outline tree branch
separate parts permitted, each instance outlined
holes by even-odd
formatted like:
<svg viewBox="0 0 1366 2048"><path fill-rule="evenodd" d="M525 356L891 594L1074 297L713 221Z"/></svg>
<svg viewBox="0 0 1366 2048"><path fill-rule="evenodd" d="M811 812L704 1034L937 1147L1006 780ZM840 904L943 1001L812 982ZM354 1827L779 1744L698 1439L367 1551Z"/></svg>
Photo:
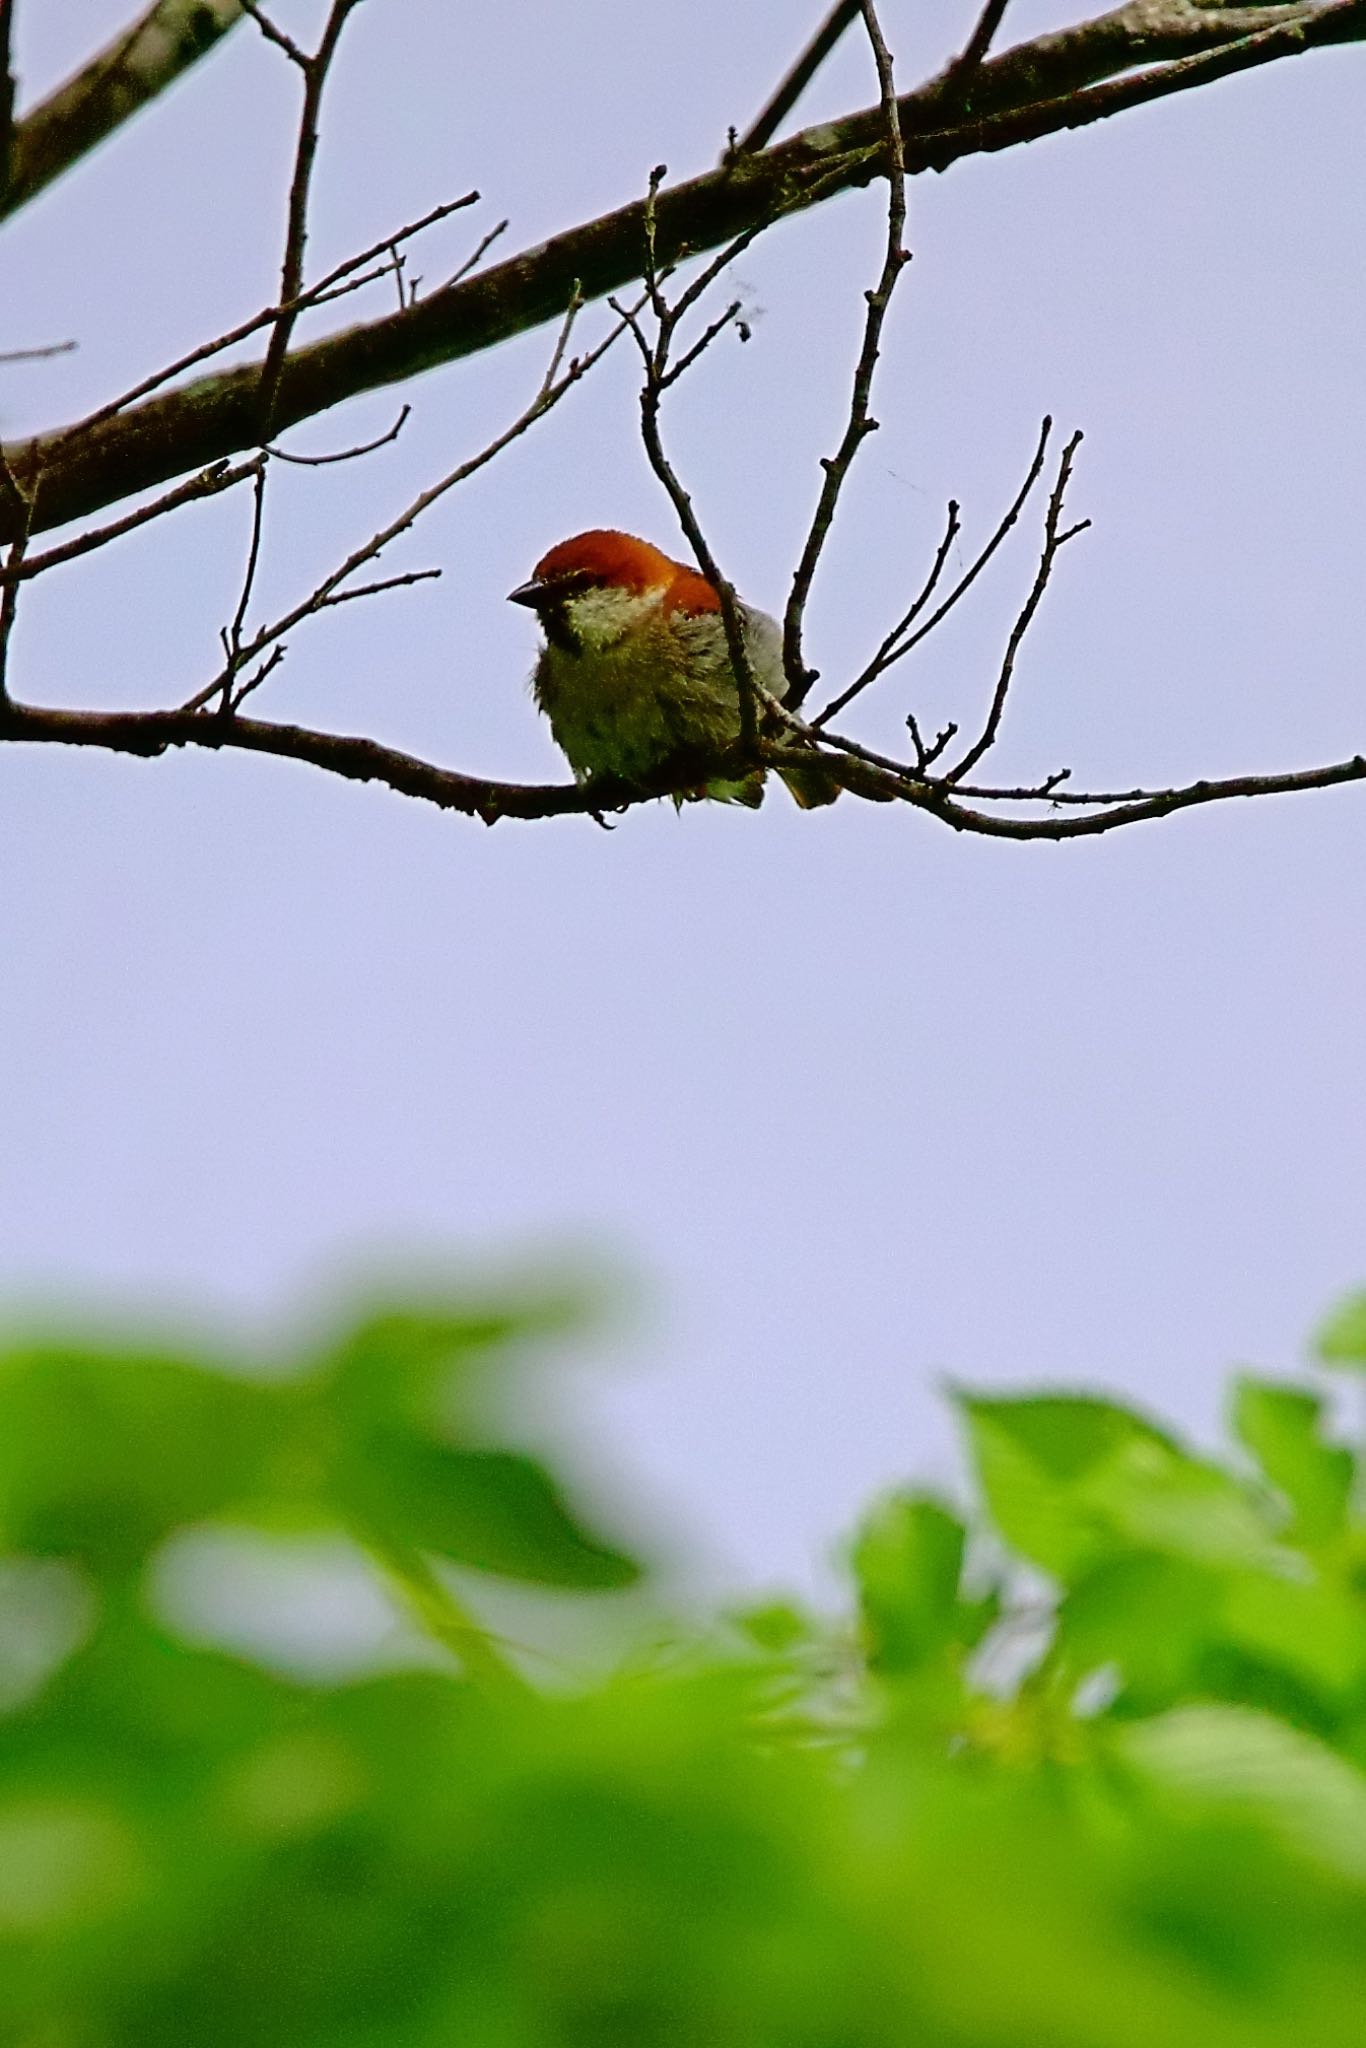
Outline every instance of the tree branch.
<svg viewBox="0 0 1366 2048"><path fill-rule="evenodd" d="M0 188L0 220L17 210L105 139L205 55L241 17L241 0L156 0L146 13L14 127L9 184Z"/></svg>
<svg viewBox="0 0 1366 2048"><path fill-rule="evenodd" d="M0 208L2 210L12 181L17 83L12 66L13 23L15 0L0 0Z"/></svg>
<svg viewBox="0 0 1366 2048"><path fill-rule="evenodd" d="M861 446L880 424L871 414L872 385L880 353L882 334L895 288L911 256L903 241L906 218L905 161L891 59L872 0L858 0L878 76L885 148L884 170L888 186L887 224L882 263L876 285L867 294L863 336L853 376L845 430L834 456L822 460L823 482L793 578L783 620L783 658L788 687L783 700L793 711L800 707L818 676L804 664L803 621L814 578L848 477Z"/></svg>
<svg viewBox="0 0 1366 2048"><path fill-rule="evenodd" d="M861 0L836 0L832 10L745 133L731 144L731 154L752 154L767 145L859 13Z"/></svg>
<svg viewBox="0 0 1366 2048"><path fill-rule="evenodd" d="M986 60L975 74L970 114L957 107L948 73L897 101L907 173L941 170L964 156L1018 146L1311 48L1366 39L1366 0L1328 0L1308 6L1209 8L1183 0L1134 0L1132 5ZM281 367L276 431L358 394L475 352L559 316L577 284L586 302L626 286L639 275L646 202L638 201L426 297L417 305L290 352ZM34 526L55 526L254 445L260 366L246 365L165 393L94 428L80 424L11 448L7 458L21 480L44 468L43 491ZM876 105L656 195L655 229L660 270L879 175L884 160L885 110ZM13 538L14 523L0 510L0 539Z"/></svg>
<svg viewBox="0 0 1366 2048"><path fill-rule="evenodd" d="M967 44L961 53L948 68L945 77L946 82L963 94L984 61L1003 22L1010 0L986 0Z"/></svg>
<svg viewBox="0 0 1366 2048"><path fill-rule="evenodd" d="M441 767L370 739L236 716L207 716L194 711L94 712L0 703L0 742L75 745L153 758L179 746L262 754L309 764L348 780L378 782L400 794L491 823L507 817L527 820L628 809L668 792L598 780L584 785L529 785L476 777ZM1290 773L1205 780L1111 804L1095 814L1020 818L987 814L964 804L934 781L851 754L831 759L846 787L879 800L898 799L959 831L1018 840L1061 840L1100 834L1186 809L1241 798L1305 792L1366 780L1366 755ZM763 754L772 766L811 767L809 748L768 743ZM1036 792L1000 792L1020 801L1038 796Z"/></svg>
<svg viewBox="0 0 1366 2048"><path fill-rule="evenodd" d="M996 684L981 732L953 767L944 769L942 779L945 784L959 783L996 742L1019 651L1046 589L1059 551L1070 540L1091 525L1086 519L1064 529L1060 523L1076 451L1083 437L1080 430L1075 431L1064 448L1045 517L1043 549L1034 582L1011 630Z"/></svg>
<svg viewBox="0 0 1366 2048"><path fill-rule="evenodd" d="M810 721L814 730L822 729L890 667L901 660L933 632L973 586L1013 529L1041 474L1052 429L1052 418L1044 417L1033 458L1014 500L974 559L923 624L916 623L939 582L949 550L959 530L958 505L951 502L945 533L926 585L885 637L863 670Z"/></svg>
<svg viewBox="0 0 1366 2048"><path fill-rule="evenodd" d="M316 52L306 54L274 27L251 0L243 0L247 11L263 32L286 51L302 74L304 85L288 205L278 310L271 330L261 374L259 401L260 439L267 442L275 430L275 410L282 368L298 315L303 283L310 189L318 143L322 97L343 29L360 0L333 0Z"/></svg>

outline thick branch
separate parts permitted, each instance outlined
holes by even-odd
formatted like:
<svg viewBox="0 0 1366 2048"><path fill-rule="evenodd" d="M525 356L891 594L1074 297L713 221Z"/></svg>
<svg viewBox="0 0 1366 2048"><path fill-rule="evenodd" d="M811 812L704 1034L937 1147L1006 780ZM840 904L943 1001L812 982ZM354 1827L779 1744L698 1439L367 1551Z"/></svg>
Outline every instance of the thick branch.
<svg viewBox="0 0 1366 2048"><path fill-rule="evenodd" d="M1318 6L1207 8L1182 0L1135 0L1133 5L987 60L974 75L966 113L945 80L935 80L898 100L907 171L941 170L963 156L1016 146L1313 47L1366 38L1366 0L1328 0ZM283 365L275 414L279 431L357 394L470 354L561 315L576 286L586 302L623 287L642 273L646 202L638 201L426 298L415 306L291 352ZM253 445L260 367L250 364L162 394L87 431L80 424L6 451L16 476L43 480L34 529L55 526ZM661 268L876 177L884 162L885 111L875 106L656 195L656 252ZM12 537L13 520L0 507L0 539ZM1154 68L1120 78L1140 63Z"/></svg>
<svg viewBox="0 0 1366 2048"><path fill-rule="evenodd" d="M572 785L525 785L488 780L445 769L365 737L341 735L246 717L183 709L132 713L65 710L0 703L0 742L55 743L153 757L180 746L247 751L308 763L345 779L379 782L398 793L491 822L500 817L540 818L565 813L583 813L645 800L649 793L599 784L592 790Z"/></svg>
<svg viewBox="0 0 1366 2048"><path fill-rule="evenodd" d="M10 181L0 194L0 219L15 211L105 139L203 56L241 18L240 0L159 0L135 23L15 126Z"/></svg>
<svg viewBox="0 0 1366 2048"><path fill-rule="evenodd" d="M588 785L526 785L476 777L441 767L372 740L248 718L190 711L102 712L43 708L0 702L0 742L71 745L151 757L181 746L254 752L307 763L346 779L379 782L395 792L491 823L501 818L532 819L624 809L668 792L598 780ZM1056 840L1093 836L1182 810L1237 798L1306 792L1366 780L1366 755L1295 772L1206 780L1112 804L1089 815L998 816L976 810L948 793L946 785L846 753L826 757L846 788L877 800L899 799L962 832L1021 840ZM764 757L774 764L810 768L810 752L804 747L769 746Z"/></svg>

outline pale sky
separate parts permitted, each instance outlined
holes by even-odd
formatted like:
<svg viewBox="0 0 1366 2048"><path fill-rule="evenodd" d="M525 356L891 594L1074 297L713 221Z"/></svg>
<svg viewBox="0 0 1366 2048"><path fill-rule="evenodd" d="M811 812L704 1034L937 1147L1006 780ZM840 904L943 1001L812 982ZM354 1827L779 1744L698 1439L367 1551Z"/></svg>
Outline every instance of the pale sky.
<svg viewBox="0 0 1366 2048"><path fill-rule="evenodd" d="M637 1275L634 1303L569 1402L584 1440L733 1583L805 1583L879 1486L956 1469L942 1382L1108 1386L1207 1438L1229 1364L1293 1367L1320 1312L1366 1277L1366 789L1222 807L1063 847L963 840L918 814L844 800L830 812L636 809L610 835L579 818L491 829L277 760L1 754L0 1289L12 1300L200 1311L260 1328L350 1261L600 1259ZM1011 780L1065 765L1102 786L1305 765L1366 747L1362 657L1366 410L1360 48L1307 57L912 185L912 268L893 317L868 448L810 612L811 653L830 679L852 672L924 572L950 495L963 500L969 549L1015 490L1045 411L1086 430L1073 501L1095 529L1067 552L1022 660L997 763ZM454 10L439 0L367 0L349 30L325 116L311 256L315 270L471 184L485 195L414 260L435 281L507 214L506 254L639 193L653 163L691 175L756 111L823 9L725 1ZM0 348L77 337L77 354L4 372L5 432L61 423L274 295L296 80L247 24L175 91L7 228L0 259ZM624 348L516 449L437 509L392 565L442 565L443 581L345 610L296 635L260 711L376 735L460 768L542 780L558 763L526 692L535 623L503 597L556 538L606 523L682 548L637 440L634 364ZM778 610L841 413L882 225L877 191L845 197L773 232L737 265L754 340L723 340L675 398L667 436L723 565L750 600ZM21 697L105 706L176 702L208 677L239 578L249 505L238 495L46 578L20 612L11 679ZM542 333L418 381L402 440L364 466L276 475L261 600L275 610L526 402L550 344ZM1024 530L954 629L887 682L861 729L894 744L905 715L979 717L1038 543ZM23 96L41 93L124 19L125 3L18 7ZM907 85L946 56L977 10L947 5L932 47L911 0L886 0L885 29ZM798 112L803 123L872 98L868 58L853 37ZM295 447L336 447L388 424L392 391L299 430ZM1068 20L1067 8L1019 0L1009 39ZM321 9L279 0L278 15L309 35Z"/></svg>

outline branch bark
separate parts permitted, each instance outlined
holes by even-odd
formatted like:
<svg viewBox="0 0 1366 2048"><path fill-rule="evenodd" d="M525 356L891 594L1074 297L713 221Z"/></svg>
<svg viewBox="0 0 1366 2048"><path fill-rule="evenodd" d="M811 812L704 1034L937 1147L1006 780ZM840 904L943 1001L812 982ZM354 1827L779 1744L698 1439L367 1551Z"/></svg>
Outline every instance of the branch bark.
<svg viewBox="0 0 1366 2048"><path fill-rule="evenodd" d="M14 0L0 0L0 208L11 186L14 143L14 117L17 83L12 67L13 21Z"/></svg>
<svg viewBox="0 0 1366 2048"><path fill-rule="evenodd" d="M1208 7L1189 0L1131 0L1131 4L982 62L964 94L950 71L897 101L908 175L946 168L961 157L1018 146L1312 48L1366 39L1366 0L1320 0L1320 4ZM641 199L440 291L412 307L291 351L281 366L275 416L278 431L358 394L471 354L560 316L576 287L586 302L620 289L642 274L648 202ZM261 365L249 364L176 388L88 428L80 423L3 451L15 475L36 492L34 531L58 525L255 445ZM719 170L658 192L653 201L656 256L661 269L873 179L883 166L886 113L876 106L806 131L757 155L734 157ZM14 536L14 514L0 506L0 541Z"/></svg>
<svg viewBox="0 0 1366 2048"><path fill-rule="evenodd" d="M0 192L0 220L14 212L92 150L208 52L241 17L240 0L156 0L146 13L14 127L10 157L11 176Z"/></svg>
<svg viewBox="0 0 1366 2048"><path fill-rule="evenodd" d="M534 819L626 809L668 792L598 781L584 785L533 785L477 777L442 767L370 739L233 715L223 716L197 711L100 712L27 706L0 699L0 742L86 746L151 758L178 747L251 752L306 763L347 780L379 782L397 793L493 824L503 818ZM1024 817L983 812L950 793L951 786L850 755L823 755L849 789L877 800L900 800L959 831L1018 840L1058 840L1095 836L1184 810L1239 798L1314 791L1366 780L1366 757L1360 755L1298 771L1209 779L1125 799L1081 798L1076 801L1104 806L1097 811ZM768 763L809 769L811 756L804 747L773 745L764 750ZM1036 792L988 792L1022 801L1036 800Z"/></svg>

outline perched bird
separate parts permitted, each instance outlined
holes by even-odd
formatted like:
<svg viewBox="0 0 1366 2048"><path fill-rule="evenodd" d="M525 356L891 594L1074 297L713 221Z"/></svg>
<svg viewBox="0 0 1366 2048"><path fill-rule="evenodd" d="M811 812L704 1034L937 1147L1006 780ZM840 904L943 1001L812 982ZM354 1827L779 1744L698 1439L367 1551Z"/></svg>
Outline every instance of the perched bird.
<svg viewBox="0 0 1366 2048"><path fill-rule="evenodd" d="M546 638L532 678L533 695L577 778L605 775L676 791L675 801L705 796L755 807L763 801L763 769L736 780L719 779L707 772L741 736L739 688L729 655L718 590L704 577L639 538L614 530L592 530L562 541L540 559L530 580L511 592L509 600L535 610ZM779 701L787 692L780 628L769 615L740 604L744 641L756 680ZM813 749L812 766L779 771L803 809L833 801L839 787Z"/></svg>

